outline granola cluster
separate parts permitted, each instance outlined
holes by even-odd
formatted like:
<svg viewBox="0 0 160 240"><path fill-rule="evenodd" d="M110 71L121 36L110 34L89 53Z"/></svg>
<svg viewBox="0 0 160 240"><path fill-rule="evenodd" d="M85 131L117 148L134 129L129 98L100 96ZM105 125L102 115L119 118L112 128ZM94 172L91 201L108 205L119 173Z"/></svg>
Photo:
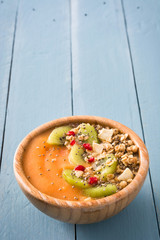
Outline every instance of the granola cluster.
<svg viewBox="0 0 160 240"><path fill-rule="evenodd" d="M115 128L103 127L97 124L91 126L93 126L97 132L98 142L93 141L92 145L89 149L89 145L83 143L88 140L89 136L87 130L82 133L79 125L72 125L71 134L66 136L65 143L66 147L70 150L75 143L85 148L85 150L83 154L83 158L86 164L88 163L87 167L83 170L79 169L78 170L74 169L74 173L76 177L85 179L87 181L92 178L92 180L97 179L95 183L105 187L107 183L116 184L118 190L119 190L127 186L133 179L137 173L139 167L138 148L130 138L128 134L120 132L119 130ZM114 161L116 161L116 169L114 173L108 174L105 180L101 177L103 169L107 166L110 167L113 165Z"/></svg>

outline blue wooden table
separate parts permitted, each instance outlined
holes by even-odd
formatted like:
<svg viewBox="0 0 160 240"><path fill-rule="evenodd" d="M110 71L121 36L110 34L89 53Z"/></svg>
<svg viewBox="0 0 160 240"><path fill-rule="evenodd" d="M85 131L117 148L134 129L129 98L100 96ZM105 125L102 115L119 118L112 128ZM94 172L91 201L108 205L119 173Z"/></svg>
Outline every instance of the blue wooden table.
<svg viewBox="0 0 160 240"><path fill-rule="evenodd" d="M1 161L0 184L0 240L75 240L95 240L99 239L118 240L159 240L160 228L160 112L160 0L154 0L47 0L43 1L35 0L1 0L0 5L0 151ZM150 170L142 190L133 202L124 210L116 216L100 223L88 225L74 225L60 222L49 218L32 206L19 189L13 174L13 158L16 147L23 137L34 128L43 123L64 116L72 115L95 115L110 118L125 124L136 132L145 142L148 148L150 157Z"/></svg>

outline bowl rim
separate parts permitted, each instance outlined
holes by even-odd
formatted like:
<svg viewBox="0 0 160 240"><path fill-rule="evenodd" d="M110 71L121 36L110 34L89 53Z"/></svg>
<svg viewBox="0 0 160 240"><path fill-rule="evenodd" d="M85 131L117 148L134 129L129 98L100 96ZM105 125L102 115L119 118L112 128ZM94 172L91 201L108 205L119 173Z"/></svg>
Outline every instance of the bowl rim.
<svg viewBox="0 0 160 240"><path fill-rule="evenodd" d="M21 188L26 194L38 200L57 207L72 208L89 208L101 206L106 205L110 205L125 198L138 189L143 183L146 177L148 171L149 165L149 157L147 149L144 143L140 138L134 131L122 124L116 121L107 118L94 116L82 115L77 116L73 116L60 118L43 124L33 130L22 140L18 146L14 156L14 161L13 165L15 177ZM23 153L28 144L31 140L31 139L45 131L53 128L73 122L77 122L81 123L83 122L94 123L115 128L117 128L124 133L128 133L132 141L138 146L139 150L140 167L133 181L124 188L118 192L110 196L98 199L92 199L88 201L72 201L55 198L46 194L41 192L30 183L24 173L22 163Z"/></svg>

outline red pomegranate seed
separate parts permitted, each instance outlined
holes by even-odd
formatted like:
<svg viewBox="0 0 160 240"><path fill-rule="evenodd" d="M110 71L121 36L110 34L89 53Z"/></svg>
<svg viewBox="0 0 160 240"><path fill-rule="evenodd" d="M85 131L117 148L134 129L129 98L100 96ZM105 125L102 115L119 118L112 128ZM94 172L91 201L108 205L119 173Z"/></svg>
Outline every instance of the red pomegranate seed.
<svg viewBox="0 0 160 240"><path fill-rule="evenodd" d="M75 140L72 140L70 143L71 147L72 146L76 143Z"/></svg>
<svg viewBox="0 0 160 240"><path fill-rule="evenodd" d="M97 184L98 181L97 177L90 177L89 180L89 184L94 185L92 184Z"/></svg>
<svg viewBox="0 0 160 240"><path fill-rule="evenodd" d="M92 158L88 159L88 162L92 163L92 161L93 163L95 159L93 158L95 157L90 157Z"/></svg>
<svg viewBox="0 0 160 240"><path fill-rule="evenodd" d="M85 143L84 142L83 147L88 150L92 150L92 147L89 143Z"/></svg>
<svg viewBox="0 0 160 240"><path fill-rule="evenodd" d="M82 165L77 165L79 166L75 167L75 171L76 170L84 171L85 169L86 168Z"/></svg>
<svg viewBox="0 0 160 240"><path fill-rule="evenodd" d="M75 136L75 132L73 131L69 131L67 134L67 136Z"/></svg>

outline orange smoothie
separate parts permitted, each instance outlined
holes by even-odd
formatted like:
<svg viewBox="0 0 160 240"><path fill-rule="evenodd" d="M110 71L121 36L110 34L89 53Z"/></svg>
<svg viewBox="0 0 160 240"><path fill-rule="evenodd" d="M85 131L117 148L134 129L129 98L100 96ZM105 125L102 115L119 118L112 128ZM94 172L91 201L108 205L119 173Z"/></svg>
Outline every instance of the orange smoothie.
<svg viewBox="0 0 160 240"><path fill-rule="evenodd" d="M23 160L23 167L25 175L30 183L41 192L53 197L60 199L74 201L80 201L105 197L113 194L124 188L131 183L139 168L138 148L129 137L128 135L121 132L117 129L86 123L76 124L66 126L62 126L46 131L32 139L24 153Z"/></svg>

